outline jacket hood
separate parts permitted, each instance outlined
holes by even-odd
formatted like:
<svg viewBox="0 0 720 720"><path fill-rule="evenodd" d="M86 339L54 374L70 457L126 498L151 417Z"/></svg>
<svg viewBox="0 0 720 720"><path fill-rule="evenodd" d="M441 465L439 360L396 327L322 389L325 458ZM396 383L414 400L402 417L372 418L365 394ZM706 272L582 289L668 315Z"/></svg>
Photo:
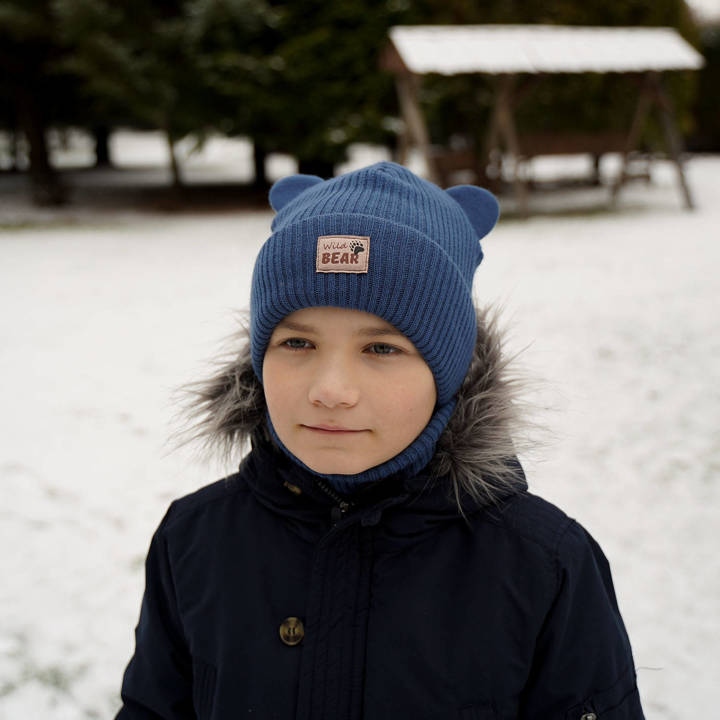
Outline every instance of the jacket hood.
<svg viewBox="0 0 720 720"><path fill-rule="evenodd" d="M515 440L524 436L518 400L524 385L509 368L509 362L503 351L503 337L498 327L496 314L488 309L477 310L478 332L471 364L459 392L456 407L437 444L435 454L426 469L415 477L385 478L371 485L384 487L362 488L356 493L368 498L404 490L414 495L432 490L433 496L444 496L443 507L465 514L527 489L524 475L516 456ZM302 471L276 448L266 428L266 406L262 387L253 370L247 329L243 328L231 340L232 345L227 357L219 361L210 379L187 385L184 389L186 396L185 409L189 424L180 436L181 445L197 439L207 451L218 451L228 459L240 457L251 441L256 455L274 453L274 462L286 472ZM310 483L304 477L319 480L310 473L303 471L296 477L307 491Z"/></svg>

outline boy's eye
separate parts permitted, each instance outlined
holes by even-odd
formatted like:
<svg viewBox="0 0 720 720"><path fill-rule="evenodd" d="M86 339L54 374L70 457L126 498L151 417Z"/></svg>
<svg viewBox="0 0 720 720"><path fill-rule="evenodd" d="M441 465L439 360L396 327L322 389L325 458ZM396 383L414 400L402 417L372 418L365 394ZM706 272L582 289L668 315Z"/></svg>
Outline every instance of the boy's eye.
<svg viewBox="0 0 720 720"><path fill-rule="evenodd" d="M304 339L296 338L290 338L283 341L282 344L292 350L301 350L306 349L310 347L310 343Z"/></svg>
<svg viewBox="0 0 720 720"><path fill-rule="evenodd" d="M381 343L375 343L368 347L371 353L379 355L388 355L397 353L399 350L393 346L387 344Z"/></svg>

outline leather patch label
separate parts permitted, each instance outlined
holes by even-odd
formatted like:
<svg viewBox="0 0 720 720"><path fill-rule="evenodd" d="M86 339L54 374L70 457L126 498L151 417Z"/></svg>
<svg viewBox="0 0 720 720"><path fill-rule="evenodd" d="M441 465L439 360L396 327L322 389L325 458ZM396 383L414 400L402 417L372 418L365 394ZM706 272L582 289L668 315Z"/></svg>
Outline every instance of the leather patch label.
<svg viewBox="0 0 720 720"><path fill-rule="evenodd" d="M369 253L370 236L331 235L318 237L316 263L316 272L329 273L368 273Z"/></svg>

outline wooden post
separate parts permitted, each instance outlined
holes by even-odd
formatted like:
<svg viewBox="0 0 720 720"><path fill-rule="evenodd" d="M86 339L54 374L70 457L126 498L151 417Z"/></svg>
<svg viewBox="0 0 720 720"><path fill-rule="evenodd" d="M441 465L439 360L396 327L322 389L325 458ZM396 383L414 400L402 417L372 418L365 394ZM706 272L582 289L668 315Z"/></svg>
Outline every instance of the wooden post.
<svg viewBox="0 0 720 720"><path fill-rule="evenodd" d="M402 113L406 126L406 133L420 149L426 162L428 173L428 179L435 183L439 182L438 172L431 154L430 137L419 103L419 82L417 76L407 73L396 74L396 85Z"/></svg>
<svg viewBox="0 0 720 720"><path fill-rule="evenodd" d="M404 166L407 162L410 149L412 145L412 140L410 136L407 121L404 121L404 127L398 138L398 142L396 150L397 155L396 155L395 161Z"/></svg>
<svg viewBox="0 0 720 720"><path fill-rule="evenodd" d="M503 75L500 82L500 86L496 102L498 135L502 137L509 152L514 157L513 184L521 216L528 216L528 199L526 183L520 176L519 171L521 151L513 116L513 97L514 75Z"/></svg>
<svg viewBox="0 0 720 720"><path fill-rule="evenodd" d="M674 121L674 111L670 97L664 92L658 72L649 73L651 85L659 108L667 149L676 167L677 175L687 209L694 209L694 203L686 179L682 162L682 141Z"/></svg>
<svg viewBox="0 0 720 720"><path fill-rule="evenodd" d="M691 209L695 207L685 175L682 160L682 142L674 120L674 112L670 98L664 91L658 72L651 71L646 73L639 97L633 122L626 143L620 172L611 189L611 203L615 203L620 189L627 178L627 169L629 154L636 148L652 104L657 104L663 129L667 151L676 168L678 181L682 192L686 209Z"/></svg>
<svg viewBox="0 0 720 720"><path fill-rule="evenodd" d="M636 148L646 122L652 100L652 93L650 82L649 73L646 73L640 91L630 130L627 137L622 155L622 161L620 171L616 179L611 188L610 201L612 205L616 204L618 195L621 188L627 178L627 168L629 161L629 155Z"/></svg>
<svg viewBox="0 0 720 720"><path fill-rule="evenodd" d="M476 160L478 178L481 183L489 179L487 175L487 169L490 165L492 154L495 149L500 150L499 143L499 124L500 106L499 99L500 91L496 88L495 101L492 110L489 125L485 136L483 149L479 159Z"/></svg>

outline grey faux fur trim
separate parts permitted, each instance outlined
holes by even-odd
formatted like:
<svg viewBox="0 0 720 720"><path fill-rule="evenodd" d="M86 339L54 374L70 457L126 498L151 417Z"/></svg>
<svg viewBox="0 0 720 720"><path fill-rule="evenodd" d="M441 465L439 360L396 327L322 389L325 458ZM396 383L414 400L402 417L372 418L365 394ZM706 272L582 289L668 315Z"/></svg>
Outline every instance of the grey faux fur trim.
<svg viewBox="0 0 720 720"><path fill-rule="evenodd" d="M461 497L468 494L476 504L486 505L524 484L513 461L518 451L517 442L525 437L524 428L528 425L519 416L519 400L525 386L508 368L510 360L504 356L502 333L498 330L497 315L489 309L477 310L478 330L475 350L468 373L458 395L457 407L439 441L430 467L433 477L447 475L451 483L451 493L462 513ZM219 451L228 459L242 455L250 438L263 424L266 410L263 390L251 367L249 333L245 321L242 328L231 339L232 350L226 358L218 362L215 373L207 380L185 385L187 429L181 433L181 444L198 439L206 451Z"/></svg>
<svg viewBox="0 0 720 720"><path fill-rule="evenodd" d="M464 514L461 498L467 493L477 505L483 506L495 502L497 498L516 491L525 486L524 476L518 474L517 453L528 449L527 430L530 426L528 405L522 401L527 382L511 369L513 358L503 352L503 335L498 327L498 314L490 308L476 310L478 331L475 349L468 372L458 394L458 401L447 427L440 437L430 468L434 477L447 475L451 483L451 490L460 512Z"/></svg>
<svg viewBox="0 0 720 720"><path fill-rule="evenodd" d="M185 415L185 428L178 433L179 444L184 445L194 441L199 441L204 450L210 454L218 452L228 460L243 454L253 433L263 424L266 408L263 388L252 368L250 348L249 322L242 316L239 330L228 339L225 355L215 362L215 372L208 379L187 384L181 388L183 409L181 415Z"/></svg>

